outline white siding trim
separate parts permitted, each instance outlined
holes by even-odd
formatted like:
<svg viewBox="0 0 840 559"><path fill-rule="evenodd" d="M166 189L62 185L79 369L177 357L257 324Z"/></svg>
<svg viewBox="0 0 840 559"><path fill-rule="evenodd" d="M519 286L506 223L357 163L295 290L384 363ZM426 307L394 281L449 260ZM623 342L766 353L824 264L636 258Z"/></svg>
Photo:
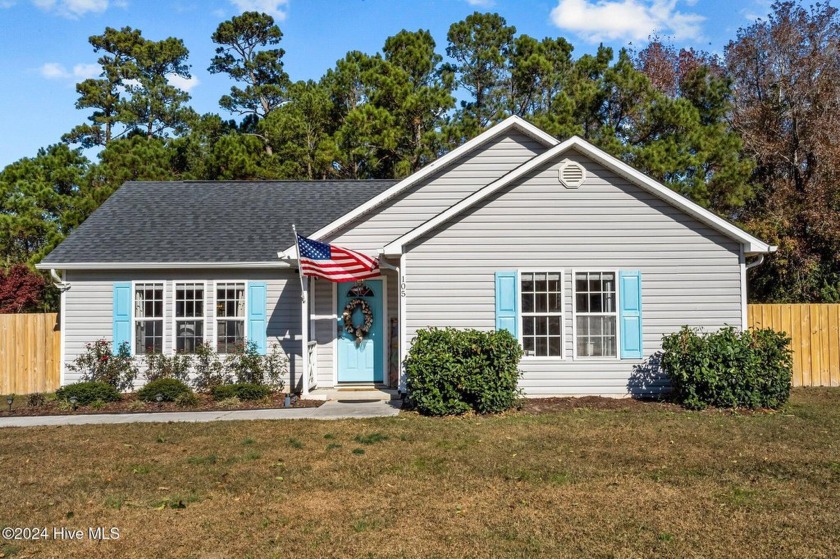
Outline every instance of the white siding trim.
<svg viewBox="0 0 840 559"><path fill-rule="evenodd" d="M309 277L301 275L302 279L301 287L302 291L301 304L301 355L302 359L301 374L301 393L304 398L309 394L309 350L308 346L309 338Z"/></svg>
<svg viewBox="0 0 840 559"><path fill-rule="evenodd" d="M67 289L60 291L60 314L59 318L60 338L60 382L59 386L65 386L66 380L66 322L67 306L66 299ZM113 309L111 314L113 322ZM64 276L66 279L66 272L64 272Z"/></svg>
<svg viewBox="0 0 840 559"><path fill-rule="evenodd" d="M309 235L309 237L317 240L351 223L358 218L370 212L390 199L406 190L420 181L441 169L452 164L459 158L492 139L512 129L516 129L542 143L548 147L555 146L559 143L557 139L517 116L510 117L424 167L342 217ZM286 257L297 257L294 244L280 254Z"/></svg>
<svg viewBox="0 0 840 559"><path fill-rule="evenodd" d="M398 294L399 300L399 317L398 321L399 333L399 360L398 369L399 373L398 390L404 394L406 391L406 376L404 368L404 363L407 353L407 342L406 309L407 305L406 278L406 263L407 259L405 254L401 254L399 266L399 290Z"/></svg>
<svg viewBox="0 0 840 559"><path fill-rule="evenodd" d="M570 149L576 149L596 162L622 176L643 189L660 198L728 237L745 245L747 253L768 253L776 251L776 247L769 245L678 194L665 186L576 136L574 136L544 153L536 156L518 168L462 200L437 216L386 245L381 252L386 255L397 255L402 253L406 245L433 230L450 219L540 166L548 163Z"/></svg>
<svg viewBox="0 0 840 559"><path fill-rule="evenodd" d="M519 294L518 309L518 341L524 350L524 333L521 282L521 273L560 273L561 297L561 356L528 356L523 354L522 360L530 361L566 361L566 346L567 342L566 321L567 316L566 310L565 273L562 269L540 268L523 268L517 270L517 293ZM546 313L546 315L550 315L554 313Z"/></svg>
<svg viewBox="0 0 840 559"><path fill-rule="evenodd" d="M337 371L338 361L338 337L339 339L338 330L338 319L339 317L337 307L337 282L331 282L332 288L332 312L334 313L333 326L333 331L334 341L332 354L333 360L333 387L338 386L338 375Z"/></svg>
<svg viewBox="0 0 840 559"><path fill-rule="evenodd" d="M207 343L208 333L207 313L208 301L208 288L207 281L195 280L197 281L173 280L172 285L172 310L170 323L171 329L170 335L171 337L171 355L177 354L177 320L176 316L177 296L177 288L179 285L194 284L199 284L203 285L203 301L204 309L202 314L203 326L203 343ZM164 338L166 338L166 332L164 332ZM193 318L195 321L197 318Z"/></svg>
<svg viewBox="0 0 840 559"><path fill-rule="evenodd" d="M741 304L742 326L742 331L746 331L748 328L748 311L746 265L746 258L743 244L740 248L739 260L740 270L740 288Z"/></svg>
<svg viewBox="0 0 840 559"><path fill-rule="evenodd" d="M382 384L389 388L389 375L390 363L388 350L390 342L390 334L388 304L388 278L384 274L380 276L382 283L382 288L381 293L383 313L382 338L382 351L383 355L382 364Z"/></svg>
<svg viewBox="0 0 840 559"><path fill-rule="evenodd" d="M572 324L572 357L574 361L594 362L601 361L613 362L620 361L621 345L621 336L619 312L621 303L620 298L619 270L612 268L577 268L571 270ZM575 276L577 272L584 273L592 272L599 273L613 273L615 284L615 313L599 313L604 316L614 315L616 324L616 338L615 357L606 357L602 356L594 357L577 355L577 336L576 321L577 317L576 300Z"/></svg>
<svg viewBox="0 0 840 559"><path fill-rule="evenodd" d="M132 280L131 299L130 303L131 307L131 320L130 325L131 329L130 344L130 349L132 357L142 357L146 355L145 353L139 355L136 351L136 318L135 314L136 296L136 288L137 284L160 284L162 287L162 314L161 318L163 327L161 346L161 353L165 355L166 351L165 345L167 340L166 329L167 318L166 309L166 295L167 281L164 279L148 280ZM119 348L112 348L116 350Z"/></svg>
<svg viewBox="0 0 840 559"><path fill-rule="evenodd" d="M243 329L245 341L249 341L248 333L248 300L249 280L233 280L219 279L213 281L213 308L211 314L211 321L213 325L214 332L213 341L213 350L218 353L218 317L216 312L218 284L244 284L244 315L242 319L244 324ZM270 318L266 315L266 324ZM226 353L220 355L230 355Z"/></svg>

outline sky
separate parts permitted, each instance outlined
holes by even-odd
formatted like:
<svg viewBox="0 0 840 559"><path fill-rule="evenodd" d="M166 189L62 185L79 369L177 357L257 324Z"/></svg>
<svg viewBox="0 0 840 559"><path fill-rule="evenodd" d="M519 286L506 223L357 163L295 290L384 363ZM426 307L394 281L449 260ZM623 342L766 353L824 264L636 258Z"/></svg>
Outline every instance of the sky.
<svg viewBox="0 0 840 559"><path fill-rule="evenodd" d="M190 51L191 79L176 82L191 95L190 105L199 113L216 112L230 118L218 105L218 99L230 89L231 81L224 75L206 72L215 47L210 38L218 24L244 11L255 10L270 13L283 31L284 65L292 80L318 79L351 49L372 54L381 50L386 38L402 30L429 29L438 44L438 52L444 56L448 26L475 11L496 11L520 32L538 38L563 36L575 46L574 56L594 52L600 42L618 49L626 45L642 49L654 33L680 47L692 47L722 54L726 44L742 29L769 12L771 0L0 0L0 102L5 112L0 124L0 167L37 153L38 148L59 142L62 134L86 120L91 111L75 110L75 84L100 73L88 36L101 34L107 26L139 28L147 39L160 40L170 36L182 39Z"/></svg>

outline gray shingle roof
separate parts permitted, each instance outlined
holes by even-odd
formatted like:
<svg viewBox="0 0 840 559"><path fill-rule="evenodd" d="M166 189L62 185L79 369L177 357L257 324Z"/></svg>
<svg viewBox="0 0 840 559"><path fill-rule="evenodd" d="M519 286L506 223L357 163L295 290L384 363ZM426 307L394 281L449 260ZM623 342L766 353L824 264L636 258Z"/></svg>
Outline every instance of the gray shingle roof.
<svg viewBox="0 0 840 559"><path fill-rule="evenodd" d="M277 253L293 245L292 223L302 235L311 234L398 182L391 180L367 180L363 181L290 181L214 182L194 181L172 182L129 182L124 184L98 209L43 260L41 264L146 262L151 263L182 262L277 262Z"/></svg>

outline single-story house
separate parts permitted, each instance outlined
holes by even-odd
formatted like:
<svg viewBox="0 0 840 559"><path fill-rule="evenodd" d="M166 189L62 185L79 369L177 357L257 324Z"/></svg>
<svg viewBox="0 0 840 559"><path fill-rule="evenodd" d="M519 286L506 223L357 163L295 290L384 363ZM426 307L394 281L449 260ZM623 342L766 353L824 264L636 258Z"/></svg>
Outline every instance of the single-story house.
<svg viewBox="0 0 840 559"><path fill-rule="evenodd" d="M427 326L511 330L524 347L522 388L527 395L623 395L660 390L665 382L654 366L662 335L686 325L715 329L728 325L746 328L746 269L774 248L576 136L561 142L518 117L511 117L403 180L333 181L127 182L38 265L61 281L61 384L79 380L67 367L89 343L101 338L128 343L136 356L148 351L191 351L199 341L214 344L222 354L247 339L264 351L278 343L290 358L290 385L303 392L360 383L402 389L406 385L399 368L416 331ZM338 283L299 277L293 224L304 237L350 249L381 259L382 276L362 282ZM343 328L342 313L349 301L359 298L366 300L374 318L371 330L360 344Z"/></svg>

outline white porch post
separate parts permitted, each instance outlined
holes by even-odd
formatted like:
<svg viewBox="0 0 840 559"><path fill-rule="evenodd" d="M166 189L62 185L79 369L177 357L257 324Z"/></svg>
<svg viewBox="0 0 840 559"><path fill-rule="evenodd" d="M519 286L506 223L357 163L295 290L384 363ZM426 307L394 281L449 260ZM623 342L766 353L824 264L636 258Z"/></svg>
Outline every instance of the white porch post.
<svg viewBox="0 0 840 559"><path fill-rule="evenodd" d="M405 253L400 255L399 268L399 313L398 317L399 339L399 376L398 391L404 394L406 393L406 376L404 366L404 362L407 353L406 330L406 262Z"/></svg>
<svg viewBox="0 0 840 559"><path fill-rule="evenodd" d="M302 276L301 283L302 287L301 300L301 323L302 335L301 339L302 359L302 397L306 397L309 393L309 315L308 294L309 278Z"/></svg>

